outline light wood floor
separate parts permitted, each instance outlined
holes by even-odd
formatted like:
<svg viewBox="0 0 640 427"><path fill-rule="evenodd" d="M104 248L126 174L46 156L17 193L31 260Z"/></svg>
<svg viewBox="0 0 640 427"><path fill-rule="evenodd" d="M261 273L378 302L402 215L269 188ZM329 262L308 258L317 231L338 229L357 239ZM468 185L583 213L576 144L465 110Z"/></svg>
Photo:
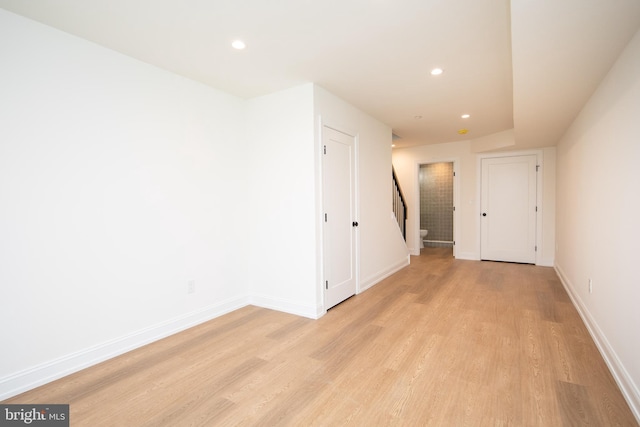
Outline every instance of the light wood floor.
<svg viewBox="0 0 640 427"><path fill-rule="evenodd" d="M391 425L412 426L634 426L638 425L552 268L500 263L453 260L447 249L425 249L421 257L412 257L412 265L330 311L318 321L250 306L16 397L2 403L70 403L71 426L216 426L220 425L363 426Z"/></svg>

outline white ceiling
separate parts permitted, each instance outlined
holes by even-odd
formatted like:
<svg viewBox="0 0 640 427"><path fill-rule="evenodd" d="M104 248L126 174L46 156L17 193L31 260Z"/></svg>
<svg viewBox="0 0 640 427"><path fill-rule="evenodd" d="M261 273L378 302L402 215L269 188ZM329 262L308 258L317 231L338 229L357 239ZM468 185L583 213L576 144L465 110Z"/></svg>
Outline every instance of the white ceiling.
<svg viewBox="0 0 640 427"><path fill-rule="evenodd" d="M400 146L473 139L514 128L517 148L554 146L640 25L640 0L415 0L0 0L0 7L44 23L157 66L247 99L313 81L392 127L395 134L403 137L395 143ZM232 50L230 43L238 37L248 44L244 51ZM435 78L428 73L433 67L444 67L444 74ZM466 136L457 134L462 127L470 130ZM459 115L469 113L471 118L464 120Z"/></svg>

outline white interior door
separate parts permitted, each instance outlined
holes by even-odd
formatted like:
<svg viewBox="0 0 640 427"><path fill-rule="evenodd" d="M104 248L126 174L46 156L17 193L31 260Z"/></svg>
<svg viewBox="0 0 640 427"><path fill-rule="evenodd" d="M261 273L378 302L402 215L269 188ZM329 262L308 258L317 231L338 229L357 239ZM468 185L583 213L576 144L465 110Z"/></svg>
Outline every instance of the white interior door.
<svg viewBox="0 0 640 427"><path fill-rule="evenodd" d="M324 209L323 246L323 268L325 284L325 308L329 308L348 298L356 293L356 239L357 221L355 217L355 138L351 136L328 127L324 126L322 131L323 147L323 205Z"/></svg>
<svg viewBox="0 0 640 427"><path fill-rule="evenodd" d="M536 154L510 157L490 158L482 159L481 168L481 259L525 263L536 263L536 208L537 190L536 169L537 159Z"/></svg>

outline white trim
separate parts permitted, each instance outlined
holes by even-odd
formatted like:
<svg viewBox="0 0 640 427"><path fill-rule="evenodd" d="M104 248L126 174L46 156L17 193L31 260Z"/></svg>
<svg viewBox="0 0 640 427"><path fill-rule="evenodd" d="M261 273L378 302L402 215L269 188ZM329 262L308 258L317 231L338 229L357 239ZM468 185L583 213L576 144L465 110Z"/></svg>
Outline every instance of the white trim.
<svg viewBox="0 0 640 427"><path fill-rule="evenodd" d="M479 261L480 259L478 255L476 253L472 252L460 252L457 257L457 259L466 260Z"/></svg>
<svg viewBox="0 0 640 427"><path fill-rule="evenodd" d="M323 190L324 174L323 170L324 166L323 149L323 119L320 114L317 119L317 149L316 151L318 160L316 164L317 168L316 185L317 226L316 233L317 240L316 251L317 282L316 287L316 303L321 306L322 313L326 313L326 301L324 281L325 274L324 267L325 263L324 256L324 195Z"/></svg>
<svg viewBox="0 0 640 427"><path fill-rule="evenodd" d="M552 258L542 258L539 263L538 263L535 265L546 267L554 267L554 259Z"/></svg>
<svg viewBox="0 0 640 427"><path fill-rule="evenodd" d="M249 299L251 305L296 315L313 319L317 319L322 316L325 312L324 308L321 306L314 306L303 304L293 301L280 298L275 298L267 296L256 295L254 294Z"/></svg>
<svg viewBox="0 0 640 427"><path fill-rule="evenodd" d="M419 245L420 241L420 195L419 174L420 166L423 165L439 163L453 163L454 178L453 181L453 201L455 209L453 213L453 239L457 244L453 245L453 257L457 259L459 256L458 248L460 240L460 212L461 208L460 199L460 181L461 183L460 160L458 157L448 157L442 158L437 157L433 158L424 158L415 160L413 183L414 181L414 199L415 201L413 209L414 237L413 241L418 244L418 248L411 248L411 254L416 256L420 255Z"/></svg>
<svg viewBox="0 0 640 427"><path fill-rule="evenodd" d="M628 404L638 423L640 423L640 390L631 377L607 339L588 309L574 290L574 287L565 274L560 265L556 264L554 268L564 287L598 349Z"/></svg>
<svg viewBox="0 0 640 427"><path fill-rule="evenodd" d="M536 155L536 160L539 168L536 174L536 202L538 210L536 217L536 245L538 249L536 252L536 260L535 265L542 266L553 266L547 264L548 260L542 260L542 239L543 197L543 183L544 159L543 150L523 150L525 151L500 152L476 154L476 172L477 176L476 183L476 212L475 216L476 220L476 243L477 259L481 259L481 226L480 221L481 201L482 187L481 189L482 173L482 159L491 158L511 157L531 155Z"/></svg>
<svg viewBox="0 0 640 427"><path fill-rule="evenodd" d="M78 351L7 376L0 379L0 401L97 364L161 339L241 308L249 305L249 298L245 296L227 300L158 324L88 348Z"/></svg>
<svg viewBox="0 0 640 427"><path fill-rule="evenodd" d="M543 211L544 213L543 199L544 181L543 183L544 165L544 154L542 150L537 150L537 163L536 174L537 196L536 205L537 209L536 214L536 265L543 266L542 254L543 252Z"/></svg>
<svg viewBox="0 0 640 427"><path fill-rule="evenodd" d="M360 174L360 154L359 150L360 144L360 136L358 132L353 136L354 140L354 197L355 212L354 213L356 221L361 221L360 214L360 182L359 178ZM355 266L356 294L361 292L360 272L361 264L361 251L360 240L361 236L359 227L356 227L355 240Z"/></svg>
<svg viewBox="0 0 640 427"><path fill-rule="evenodd" d="M363 279L361 288L358 292L358 294L363 292L381 281L402 269L410 264L410 255L407 255L406 259L403 259L388 267L375 273L367 278Z"/></svg>

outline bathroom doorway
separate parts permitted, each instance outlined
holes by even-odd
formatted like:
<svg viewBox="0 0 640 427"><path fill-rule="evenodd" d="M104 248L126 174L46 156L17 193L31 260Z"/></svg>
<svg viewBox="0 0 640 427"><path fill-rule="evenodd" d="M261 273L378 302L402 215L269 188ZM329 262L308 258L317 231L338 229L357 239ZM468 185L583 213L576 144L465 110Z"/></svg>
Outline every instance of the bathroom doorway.
<svg viewBox="0 0 640 427"><path fill-rule="evenodd" d="M419 185L420 215L419 213L420 245L420 253L429 252L430 248L449 248L451 252L446 251L455 257L454 219L455 209L455 167L454 162L439 162L435 163L420 164L418 173ZM443 249L438 250L441 254Z"/></svg>

